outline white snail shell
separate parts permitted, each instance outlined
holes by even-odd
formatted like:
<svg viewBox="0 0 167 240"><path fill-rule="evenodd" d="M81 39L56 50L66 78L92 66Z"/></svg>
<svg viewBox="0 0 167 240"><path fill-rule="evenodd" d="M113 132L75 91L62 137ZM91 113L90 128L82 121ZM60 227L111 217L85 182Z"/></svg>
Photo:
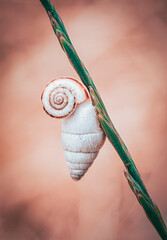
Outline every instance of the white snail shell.
<svg viewBox="0 0 167 240"><path fill-rule="evenodd" d="M67 162L71 177L75 180L79 180L85 173L91 165L97 156L100 149L104 143L105 139L105 135L99 124L95 110L91 102L87 91L83 85L75 79L67 77L60 77L62 78L55 79L48 84L46 86L42 94L42 101L44 109L48 114L54 117L58 118L62 118L62 143L64 151L65 158Z"/></svg>

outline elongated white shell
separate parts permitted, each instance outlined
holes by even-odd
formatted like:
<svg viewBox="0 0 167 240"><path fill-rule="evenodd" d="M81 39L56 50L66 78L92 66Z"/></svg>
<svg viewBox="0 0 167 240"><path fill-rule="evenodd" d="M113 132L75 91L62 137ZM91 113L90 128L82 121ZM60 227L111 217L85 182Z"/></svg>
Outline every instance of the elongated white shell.
<svg viewBox="0 0 167 240"><path fill-rule="evenodd" d="M85 173L91 165L97 156L100 149L104 143L105 139L105 135L99 124L95 110L91 102L87 92L83 85L75 79L69 78L59 78L54 80L49 84L45 88L42 95L42 100L45 111L50 115L55 117L62 118L62 143L64 151L64 155L70 172L71 177L75 180L79 180Z"/></svg>
<svg viewBox="0 0 167 240"><path fill-rule="evenodd" d="M65 157L67 161L67 164L69 168L72 179L78 180L82 177L91 165L97 156L100 149L104 143L105 139L105 135L99 125L95 111L90 100L89 100L77 106L75 113L69 117L62 119L62 143L64 150Z"/></svg>

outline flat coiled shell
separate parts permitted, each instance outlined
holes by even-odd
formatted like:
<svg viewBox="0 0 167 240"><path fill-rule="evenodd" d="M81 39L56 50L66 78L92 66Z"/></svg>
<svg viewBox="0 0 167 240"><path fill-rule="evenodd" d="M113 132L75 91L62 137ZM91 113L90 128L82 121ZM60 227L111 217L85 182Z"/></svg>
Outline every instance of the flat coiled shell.
<svg viewBox="0 0 167 240"><path fill-rule="evenodd" d="M52 117L61 118L71 115L75 110L77 105L85 101L88 97L87 91L85 89L81 83L74 79L72 78L63 77L56 79L52 80L49 84L48 83L43 91L41 98L43 105L44 110Z"/></svg>

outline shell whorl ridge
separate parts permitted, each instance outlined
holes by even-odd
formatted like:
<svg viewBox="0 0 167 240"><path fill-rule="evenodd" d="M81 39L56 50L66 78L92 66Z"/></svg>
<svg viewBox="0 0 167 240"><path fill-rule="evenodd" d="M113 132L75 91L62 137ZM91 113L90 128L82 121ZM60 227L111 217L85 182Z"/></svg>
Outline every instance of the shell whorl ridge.
<svg viewBox="0 0 167 240"><path fill-rule="evenodd" d="M42 94L42 101L44 109L48 114L54 117L58 118L62 118L62 143L64 151L64 155L70 172L71 177L75 180L79 180L85 173L92 164L94 160L97 156L100 149L103 145L105 141L105 135L103 131L100 126L95 110L91 102L88 94L85 88L81 83L76 80L72 78L63 78L55 79L46 86Z"/></svg>
<svg viewBox="0 0 167 240"><path fill-rule="evenodd" d="M42 101L44 109L49 115L53 117L62 118L70 115L75 111L76 107L76 105L80 103L85 101L88 97L88 96L87 92L82 84L73 78L61 77L62 78L55 79L48 84L46 86L42 94Z"/></svg>

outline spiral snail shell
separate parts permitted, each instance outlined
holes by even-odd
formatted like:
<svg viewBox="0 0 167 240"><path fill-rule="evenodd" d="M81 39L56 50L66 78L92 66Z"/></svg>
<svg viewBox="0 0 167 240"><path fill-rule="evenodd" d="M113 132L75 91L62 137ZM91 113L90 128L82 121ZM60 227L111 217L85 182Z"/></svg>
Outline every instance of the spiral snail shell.
<svg viewBox="0 0 167 240"><path fill-rule="evenodd" d="M51 116L58 118L62 118L62 133L61 138L64 151L64 155L70 172L71 177L75 180L79 180L85 173L91 165L97 156L100 149L103 145L105 140L105 135L99 124L95 110L92 104L89 96L87 91L83 85L78 81L72 78L66 77L60 77L62 78L55 79L48 84L46 86L42 94L42 101L44 110Z"/></svg>

